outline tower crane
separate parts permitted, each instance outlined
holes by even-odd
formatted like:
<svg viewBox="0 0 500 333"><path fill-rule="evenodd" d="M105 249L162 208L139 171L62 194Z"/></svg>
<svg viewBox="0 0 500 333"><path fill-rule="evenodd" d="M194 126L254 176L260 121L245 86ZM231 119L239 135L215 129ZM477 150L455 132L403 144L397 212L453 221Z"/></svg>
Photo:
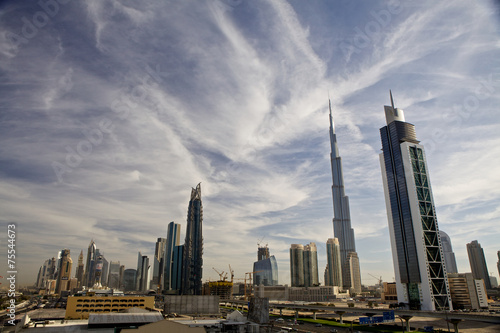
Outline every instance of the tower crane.
<svg viewBox="0 0 500 333"><path fill-rule="evenodd" d="M369 273L368 274L379 281L378 282L379 287L382 287L382 276L378 277L375 276Z"/></svg>
<svg viewBox="0 0 500 333"><path fill-rule="evenodd" d="M222 272L222 273L218 271L218 270L213 267L213 271L214 269L218 274L220 278L220 281L225 281L227 277L227 273L223 271ZM224 275L225 273L225 277Z"/></svg>

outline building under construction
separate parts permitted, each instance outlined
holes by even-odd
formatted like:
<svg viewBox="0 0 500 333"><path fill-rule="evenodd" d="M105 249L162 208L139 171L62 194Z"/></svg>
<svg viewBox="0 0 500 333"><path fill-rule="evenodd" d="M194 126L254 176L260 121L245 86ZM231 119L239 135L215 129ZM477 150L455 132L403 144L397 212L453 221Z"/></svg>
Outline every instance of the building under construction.
<svg viewBox="0 0 500 333"><path fill-rule="evenodd" d="M206 282L203 286L203 294L206 295L215 295L219 296L221 300L227 300L231 299L233 284L233 282L227 281L209 281L211 282Z"/></svg>

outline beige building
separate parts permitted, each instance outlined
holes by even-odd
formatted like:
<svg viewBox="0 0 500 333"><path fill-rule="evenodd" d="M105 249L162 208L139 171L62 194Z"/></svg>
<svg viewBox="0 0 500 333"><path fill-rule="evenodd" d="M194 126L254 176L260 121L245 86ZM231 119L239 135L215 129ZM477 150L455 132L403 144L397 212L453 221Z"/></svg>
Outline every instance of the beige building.
<svg viewBox="0 0 500 333"><path fill-rule="evenodd" d="M264 298L268 298L271 300L303 301L314 302L326 302L341 298L349 298L349 293L340 293L340 287L336 286L301 287L289 287L288 285L282 286L265 286L261 285L259 286L255 286L255 297Z"/></svg>
<svg viewBox="0 0 500 333"><path fill-rule="evenodd" d="M113 313L123 311L123 310L135 307L145 309L154 309L154 296L101 296L91 295L89 296L72 296L68 297L66 309L65 319L87 319L90 313Z"/></svg>
<svg viewBox="0 0 500 333"><path fill-rule="evenodd" d="M449 273L448 278L453 306L456 309L470 309L475 310L488 307L486 291L484 281L481 279L474 279L472 273Z"/></svg>
<svg viewBox="0 0 500 333"><path fill-rule="evenodd" d="M394 282L390 283L384 282L383 285L383 291L381 294L381 300L384 301L388 301L397 302L397 292L396 283Z"/></svg>

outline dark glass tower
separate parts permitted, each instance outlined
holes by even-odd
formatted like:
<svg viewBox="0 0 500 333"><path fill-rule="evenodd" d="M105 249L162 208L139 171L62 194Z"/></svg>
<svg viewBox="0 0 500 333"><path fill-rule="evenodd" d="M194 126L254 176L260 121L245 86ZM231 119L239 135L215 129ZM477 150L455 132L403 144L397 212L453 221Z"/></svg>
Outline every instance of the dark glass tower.
<svg viewBox="0 0 500 333"><path fill-rule="evenodd" d="M253 268L254 276L254 285L259 286L257 285L271 286L278 285L278 267L277 262L273 254L271 257L269 254L269 249L267 245L263 247L259 246L258 249L258 261L254 262Z"/></svg>
<svg viewBox="0 0 500 333"><path fill-rule="evenodd" d="M491 286L489 275L485 258L483 249L476 239L466 245L470 264L471 269L474 279L483 279L485 284L486 289L492 289Z"/></svg>
<svg viewBox="0 0 500 333"><path fill-rule="evenodd" d="M175 275L174 268L174 252L176 247L180 245L180 237L181 227L179 223L169 222L167 229L167 237L165 245L165 251L163 259L164 263L163 282L163 289L165 293L174 293L174 294L179 292L178 288L174 288L172 281L173 281L173 275Z"/></svg>
<svg viewBox="0 0 500 333"><path fill-rule="evenodd" d="M391 93L391 106L385 106L385 112L387 125L380 129L383 153L380 154L380 159L391 242L396 279L398 302L408 304L411 309L432 310L451 309L451 299L445 267L443 251L440 238L424 149L417 140L414 125L405 122L403 110L394 108Z"/></svg>
<svg viewBox="0 0 500 333"><path fill-rule="evenodd" d="M192 188L191 197L189 203L187 218L187 225L184 249L182 271L182 281L181 294L186 295L202 295L202 269L203 261L202 257L203 251L202 225L203 217L203 210L201 198L201 183L197 185L196 189Z"/></svg>
<svg viewBox="0 0 500 333"><path fill-rule="evenodd" d="M332 180L333 180L332 190L334 214L333 222L334 232L334 236L339 240L340 256L342 267L346 266L350 252L356 252L355 243L354 231L351 226L350 212L349 205L349 200L345 193L341 158L339 153L334 126L330 100L329 107L331 155ZM361 290L360 271L355 271L356 277L351 277L350 270L342 269L343 288L353 290Z"/></svg>
<svg viewBox="0 0 500 333"><path fill-rule="evenodd" d="M84 277L84 285L87 287L93 287L93 286L95 282L95 278L96 260L97 260L96 253L96 247L95 243L92 239L91 241L88 248L86 263Z"/></svg>

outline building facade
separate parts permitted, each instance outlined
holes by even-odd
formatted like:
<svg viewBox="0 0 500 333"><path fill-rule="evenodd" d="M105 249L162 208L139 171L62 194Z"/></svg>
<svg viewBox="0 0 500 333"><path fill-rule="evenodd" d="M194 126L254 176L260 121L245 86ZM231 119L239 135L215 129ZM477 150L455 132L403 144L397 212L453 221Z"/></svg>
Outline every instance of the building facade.
<svg viewBox="0 0 500 333"><path fill-rule="evenodd" d="M197 187L192 189L191 195L188 208L186 234L184 248L182 269L181 294L184 295L201 295L202 291L203 241L202 233L203 211L201 196L201 184L198 184Z"/></svg>
<svg viewBox="0 0 500 333"><path fill-rule="evenodd" d="M383 153L380 154L380 159L394 266L398 297L398 302L407 304L411 309L432 310L451 309L451 300L444 260L444 256L440 238L424 149L417 139L413 125L405 121L403 110L394 108L391 93L391 106L385 106L385 112L387 125L380 129Z"/></svg>
<svg viewBox="0 0 500 333"><path fill-rule="evenodd" d="M453 251L450 237L444 231L440 230L439 233L441 240L444 256L445 261L445 265L447 273L458 273L458 272L455 255Z"/></svg>
<svg viewBox="0 0 500 333"><path fill-rule="evenodd" d="M76 272L77 283L77 287L79 288L83 287L84 269L84 261L83 263L84 258L83 254L83 250L81 250L81 252L78 258L78 264Z"/></svg>
<svg viewBox="0 0 500 333"><path fill-rule="evenodd" d="M269 249L267 245L263 247L258 246L258 260L254 263L253 267L254 277L253 284L258 285L271 286L278 285L278 267L277 262L274 256L269 256Z"/></svg>
<svg viewBox="0 0 500 333"><path fill-rule="evenodd" d="M59 294L63 291L69 290L69 286L68 283L71 277L72 264L72 260L70 256L70 249L63 249L61 252L61 257L59 261L58 273L56 285L56 293Z"/></svg>
<svg viewBox="0 0 500 333"><path fill-rule="evenodd" d="M108 283L108 287L114 289L119 289L120 287L120 270L121 264L120 266L120 261L111 261L109 267Z"/></svg>
<svg viewBox="0 0 500 333"><path fill-rule="evenodd" d="M180 287L174 288L173 282L174 268L174 252L176 247L180 245L180 241L181 225L173 222L170 222L167 227L167 236L165 244L165 250L163 258L163 277L162 288L164 293L178 293Z"/></svg>
<svg viewBox="0 0 500 333"><path fill-rule="evenodd" d="M290 263L291 285L293 287L304 287L304 267L303 258L304 246L300 244L292 244L290 250Z"/></svg>
<svg viewBox="0 0 500 333"><path fill-rule="evenodd" d="M87 319L90 313L110 313L121 312L126 309L136 307L144 309L154 309L154 296L104 296L93 295L89 296L70 296L67 300L65 319Z"/></svg>
<svg viewBox="0 0 500 333"><path fill-rule="evenodd" d="M93 286L95 282L95 277L96 259L97 261L96 252L97 249L95 243L92 239L91 241L88 248L88 249L86 262L84 276L84 285L88 288Z"/></svg>
<svg viewBox="0 0 500 333"><path fill-rule="evenodd" d="M327 266L325 272L325 285L330 286L336 286L343 287L342 276L340 249L339 242L337 238L329 238L326 243L327 257Z"/></svg>
<svg viewBox="0 0 500 333"><path fill-rule="evenodd" d="M472 274L475 279L483 279L486 287L486 289L491 289L491 285L488 271L483 249L476 239L466 245Z"/></svg>
<svg viewBox="0 0 500 333"><path fill-rule="evenodd" d="M345 275L348 280L344 282L344 289L349 290L351 293L359 295L362 292L361 285L360 268L358 256L356 252L350 252L344 265L344 270L350 273Z"/></svg>
<svg viewBox="0 0 500 333"><path fill-rule="evenodd" d="M331 157L332 180L332 191L334 214L333 222L334 232L334 236L338 239L339 243L341 263L342 268L345 266L349 253L356 252L354 231L351 226L350 210L349 205L349 198L345 195L342 163L339 151L334 126L330 100L329 102L330 138L331 150L330 159ZM357 280L349 276L350 272L342 269L342 280L345 288L349 289L351 287L345 282ZM361 289L361 280L358 285L355 289Z"/></svg>
<svg viewBox="0 0 500 333"><path fill-rule="evenodd" d="M474 279L472 273L450 273L448 276L452 301L454 309L459 309L478 310L482 308L488 307L484 285L484 283L480 280Z"/></svg>
<svg viewBox="0 0 500 333"><path fill-rule="evenodd" d="M311 242L310 244L304 246L303 256L304 276L304 287L315 287L319 286L318 267L317 247L315 243Z"/></svg>
<svg viewBox="0 0 500 333"><path fill-rule="evenodd" d="M137 273L136 269L125 269L123 273L123 290L127 292L128 291L134 291L137 289L136 285Z"/></svg>
<svg viewBox="0 0 500 333"><path fill-rule="evenodd" d="M157 238L157 242L155 244L155 253L153 257L153 270L152 275L151 284L150 288L154 290L162 290L162 283L164 267L164 261L166 245L167 238Z"/></svg>

